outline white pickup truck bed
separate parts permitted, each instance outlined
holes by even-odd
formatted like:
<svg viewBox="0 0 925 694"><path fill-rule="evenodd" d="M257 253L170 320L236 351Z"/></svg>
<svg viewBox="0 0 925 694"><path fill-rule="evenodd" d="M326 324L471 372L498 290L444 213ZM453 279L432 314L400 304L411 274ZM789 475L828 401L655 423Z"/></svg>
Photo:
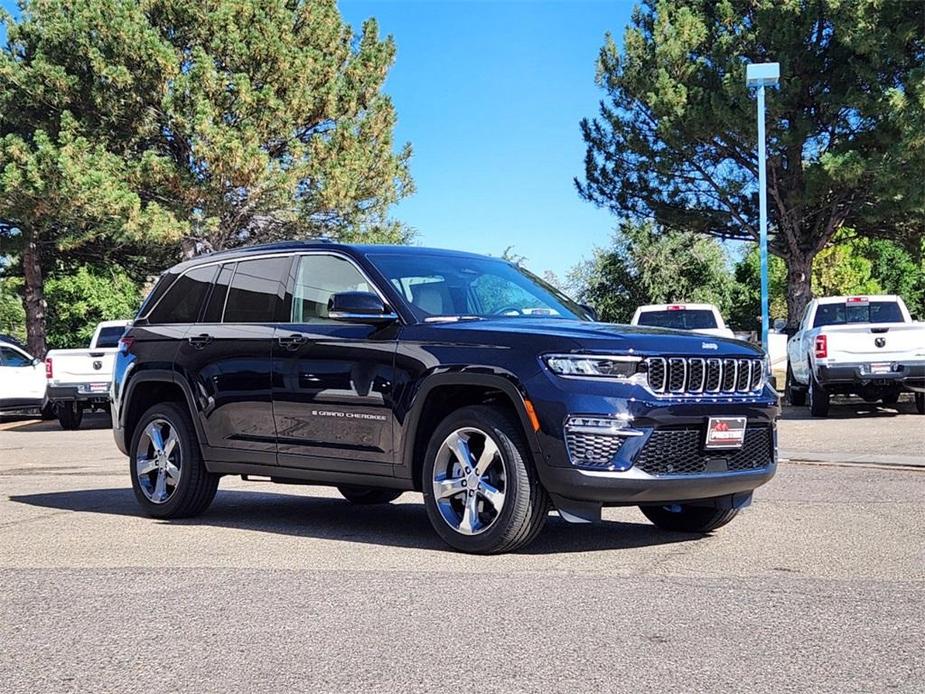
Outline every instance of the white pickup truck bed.
<svg viewBox="0 0 925 694"><path fill-rule="evenodd" d="M793 404L802 404L808 399L814 416L826 416L830 394L857 394L869 401L881 400L888 404L895 403L903 389L915 391L918 408L921 414L925 408L925 324L913 322L900 296L829 297L815 300L808 306L799 330L788 342L788 397Z"/></svg>
<svg viewBox="0 0 925 694"><path fill-rule="evenodd" d="M109 402L109 392L119 340L130 321L106 321L98 325L87 349L50 350L46 356L46 374L48 381L47 393L48 399L53 405L63 428L72 429L79 427L83 410L87 408L105 408Z"/></svg>

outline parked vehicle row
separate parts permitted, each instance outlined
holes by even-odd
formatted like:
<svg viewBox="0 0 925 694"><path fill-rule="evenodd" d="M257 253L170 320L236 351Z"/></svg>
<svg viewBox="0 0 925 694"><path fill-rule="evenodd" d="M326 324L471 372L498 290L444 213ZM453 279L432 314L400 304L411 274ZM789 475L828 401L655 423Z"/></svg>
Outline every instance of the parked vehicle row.
<svg viewBox="0 0 925 694"><path fill-rule="evenodd" d="M808 405L813 416L823 417L828 414L832 394L852 394L860 396L869 402L881 401L886 404L895 404L903 390L913 390L918 413L925 414L925 324L914 324L902 298L891 295L876 296L840 296L815 299L806 308L798 330L788 342L788 366L785 391L789 400L794 405Z"/></svg>
<svg viewBox="0 0 925 694"><path fill-rule="evenodd" d="M103 321L95 329L88 348L82 349L52 350L47 353L45 360L45 372L47 380L47 397L63 429L75 429L79 427L85 410L91 409L108 410L114 360L120 339L131 321Z"/></svg>

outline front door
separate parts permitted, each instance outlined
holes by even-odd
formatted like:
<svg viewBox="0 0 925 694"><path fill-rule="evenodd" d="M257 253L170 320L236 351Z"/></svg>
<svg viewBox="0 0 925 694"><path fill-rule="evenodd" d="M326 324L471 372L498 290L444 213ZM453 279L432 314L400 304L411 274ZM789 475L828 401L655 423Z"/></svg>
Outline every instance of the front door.
<svg viewBox="0 0 925 694"><path fill-rule="evenodd" d="M380 327L332 320L327 317L328 299L335 293L346 291L375 291L375 287L349 259L332 253L315 253L298 256L288 290L292 295L290 321L277 326L273 349L273 396L280 465L361 473L391 475L393 459L393 421L392 402L394 361L398 326Z"/></svg>
<svg viewBox="0 0 925 694"><path fill-rule="evenodd" d="M37 363L28 355L24 352L11 346L1 346L0 351L0 404L10 407L23 406L34 406L41 403L45 396L46 382L44 366L41 362Z"/></svg>

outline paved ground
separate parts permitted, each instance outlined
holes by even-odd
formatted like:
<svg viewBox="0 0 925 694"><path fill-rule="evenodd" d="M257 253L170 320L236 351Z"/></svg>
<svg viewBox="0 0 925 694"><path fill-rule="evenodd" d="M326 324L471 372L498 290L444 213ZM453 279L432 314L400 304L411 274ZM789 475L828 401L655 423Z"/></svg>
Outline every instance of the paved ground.
<svg viewBox="0 0 925 694"><path fill-rule="evenodd" d="M807 407L785 408L779 430L780 453L782 457L801 461L852 462L925 466L925 416L918 415L911 394L904 394L899 403L892 406L865 403L861 398L834 397L828 418L824 420L811 417Z"/></svg>
<svg viewBox="0 0 925 694"><path fill-rule="evenodd" d="M382 510L351 507L326 489L253 485L226 478L209 513L193 521L159 522L137 516L124 461L113 446L104 420L94 420L94 428L64 433L48 422L0 432L0 681L4 692L157 690L162 691L413 691L462 688L490 691L925 691L925 471L894 467L782 464L775 480L756 494L756 503L729 526L704 539L658 532L634 509L611 509L600 526L570 526L553 516L540 540L521 553L489 559L445 551L428 526L419 495L409 494ZM925 456L908 441L925 427L914 415L848 418L846 414L818 424L787 418L781 425L781 445L839 452L848 437L887 441L896 455Z"/></svg>

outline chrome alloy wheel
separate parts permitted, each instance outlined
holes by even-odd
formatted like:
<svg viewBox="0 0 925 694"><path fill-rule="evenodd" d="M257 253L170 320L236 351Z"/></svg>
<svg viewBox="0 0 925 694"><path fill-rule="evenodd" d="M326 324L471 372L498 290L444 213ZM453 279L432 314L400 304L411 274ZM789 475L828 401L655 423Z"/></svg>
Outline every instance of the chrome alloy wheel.
<svg viewBox="0 0 925 694"><path fill-rule="evenodd" d="M464 535L477 535L489 529L500 515L505 503L506 483L506 463L496 443L484 432L475 428L465 427L452 432L441 445L436 455L433 476L433 488L436 505L444 521L456 531Z"/></svg>
<svg viewBox="0 0 925 694"><path fill-rule="evenodd" d="M166 419L155 419L149 423L140 437L136 454L136 475L141 489L147 499L156 504L162 504L168 501L176 491L181 475L181 454L178 437L172 425Z"/></svg>

